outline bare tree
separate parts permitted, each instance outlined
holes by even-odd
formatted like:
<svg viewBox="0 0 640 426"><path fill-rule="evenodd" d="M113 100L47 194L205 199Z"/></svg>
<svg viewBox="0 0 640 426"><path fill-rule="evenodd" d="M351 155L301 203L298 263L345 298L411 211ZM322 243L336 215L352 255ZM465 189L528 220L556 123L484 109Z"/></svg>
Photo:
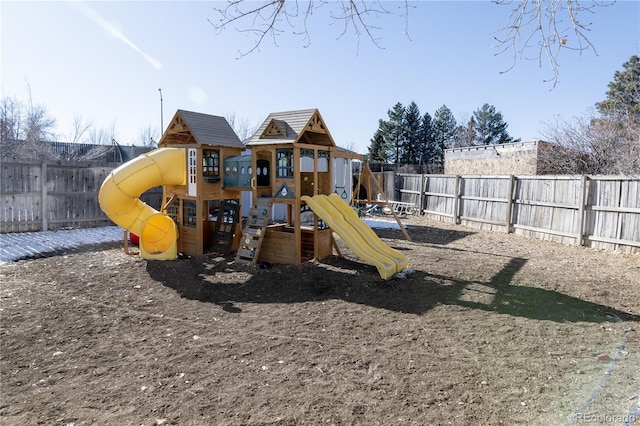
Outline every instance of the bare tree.
<svg viewBox="0 0 640 426"><path fill-rule="evenodd" d="M56 122L54 118L50 117L45 107L40 105L36 106L31 105L25 118L25 126L24 131L25 141L29 143L35 142L52 141L55 137L54 130Z"/></svg>
<svg viewBox="0 0 640 426"><path fill-rule="evenodd" d="M244 56L258 49L265 38L270 38L277 46L277 37L290 29L294 34L303 38L306 48L310 43L309 21L314 12L322 8L326 9L331 19L342 24L342 28L338 38L343 37L351 28L359 44L360 37L365 36L377 47L381 47L376 32L381 29L373 24L371 20L381 15L388 15L393 13L379 0L368 1L362 0L341 0L337 1L323 0L313 0L306 2L278 0L266 0L259 2L240 0L227 0L223 7L214 7L214 11L218 14L218 20L208 20L214 28L220 32L237 24L236 31L251 33L255 34L255 42L252 47L243 52L239 51L240 55ZM402 6L405 22L405 32L408 37L408 1L403 1Z"/></svg>
<svg viewBox="0 0 640 426"><path fill-rule="evenodd" d="M357 146L356 148L356 143L354 140L350 140L352 141L347 142L343 145L338 145L342 148L348 151L356 152Z"/></svg>
<svg viewBox="0 0 640 426"><path fill-rule="evenodd" d="M245 117L238 117L235 112L225 114L225 118L240 139L243 142L252 136L258 128L260 124L251 124L249 120Z"/></svg>
<svg viewBox="0 0 640 426"><path fill-rule="evenodd" d="M21 103L16 98L4 97L0 102L0 154L6 156L14 154L16 142L20 139L20 131L22 116L23 116Z"/></svg>
<svg viewBox="0 0 640 426"><path fill-rule="evenodd" d="M276 0L264 0L260 2L245 0L226 0L221 7L213 7L218 19L208 21L219 32L233 26L237 31L255 34L253 46L239 54L243 56L257 50L265 38L270 38L277 47L277 37L289 31L303 38L306 48L310 43L310 19L314 12L324 8L333 20L342 24L342 29L338 39L351 30L355 35L359 44L361 36L365 36L376 46L382 48L378 34L381 29L375 25L375 20L384 15L391 15L395 12L387 7L391 2L356 0L311 0L307 2ZM559 56L562 48L580 52L592 50L597 54L595 47L589 40L588 35L590 23L583 21L583 14L593 14L597 8L614 4L616 0L593 0L589 2L577 0L493 0L496 5L513 8L508 22L494 33L499 55L510 51L513 55L513 64L505 72L511 70L520 59L528 59L525 55L531 48L535 49L535 57L541 67L545 61L551 69L551 77L547 80L557 85L559 76ZM412 6L408 0L398 2L400 13L405 22L405 35L409 38L409 10Z"/></svg>
<svg viewBox="0 0 640 426"><path fill-rule="evenodd" d="M28 106L24 122L24 138L26 143L36 143L53 140L55 137L54 131L56 124L56 120L49 116L48 112L43 105L35 105L33 102L31 88L29 83L27 80Z"/></svg>
<svg viewBox="0 0 640 426"><path fill-rule="evenodd" d="M510 16L508 23L497 31L494 37L499 44L500 54L508 51L512 53L513 59L511 67L504 72L511 70L516 64L519 59L525 58L525 53L530 49L534 49L534 56L541 68L545 59L551 69L552 75L548 81L553 82L553 87L557 86L559 75L559 66L558 59L562 48L582 52L592 50L597 55L596 47L589 41L588 35L590 23L586 23L582 18L582 14L593 14L598 7L605 7L614 4L616 0L593 0L589 2L577 0L541 0L533 1L493 0L499 5L508 6L515 5Z"/></svg>
<svg viewBox="0 0 640 426"><path fill-rule="evenodd" d="M115 135L115 125L112 124L110 128L98 129L78 115L74 115L72 132L67 136L69 142L57 142L54 131L56 120L50 117L46 108L41 105L34 105L29 95L28 107L23 102L15 98L7 97L0 100L0 153L4 156L11 156L22 158L45 160L89 161L104 158L113 148L113 142Z"/></svg>
<svg viewBox="0 0 640 426"><path fill-rule="evenodd" d="M145 128L141 128L139 134L138 138L135 142L136 145L144 146L149 147L157 147L157 141L159 141L162 135L156 136L160 133L157 127L153 128L152 126L148 126Z"/></svg>
<svg viewBox="0 0 640 426"><path fill-rule="evenodd" d="M91 127L88 132L86 143L97 145L111 145L113 140L116 136L115 125L113 122L110 127L106 128L101 128Z"/></svg>
<svg viewBox="0 0 640 426"><path fill-rule="evenodd" d="M452 142L450 148L455 148L472 146L476 144L478 139L478 135L476 131L476 126L477 124L473 115L469 115L465 114L464 116L460 118L460 122L462 123L466 122L466 125L460 125L455 128Z"/></svg>
<svg viewBox="0 0 640 426"><path fill-rule="evenodd" d="M541 150L538 161L538 169L541 174L579 174L592 173L593 169L591 165L587 154L590 150L588 139L589 119L585 117L578 117L571 120L557 117L552 121L543 124L542 137L552 145L541 145Z"/></svg>
<svg viewBox="0 0 640 426"><path fill-rule="evenodd" d="M89 132L93 126L91 122L86 121L83 117L78 114L74 114L72 125L72 130L70 134L66 135L66 140L72 143L81 143L85 137Z"/></svg>
<svg viewBox="0 0 640 426"><path fill-rule="evenodd" d="M45 143L54 139L55 119L50 117L45 107L40 105L34 105L30 98L27 108L21 101L14 98L3 98L0 104L0 132L2 139L2 154L38 159L53 157L49 145Z"/></svg>
<svg viewBox="0 0 640 426"><path fill-rule="evenodd" d="M544 151L540 158L539 166L544 173L557 174L640 174L640 128L634 124L630 124L626 121L597 117L591 113L587 115L569 120L557 118L552 122L545 123L544 138L553 144Z"/></svg>

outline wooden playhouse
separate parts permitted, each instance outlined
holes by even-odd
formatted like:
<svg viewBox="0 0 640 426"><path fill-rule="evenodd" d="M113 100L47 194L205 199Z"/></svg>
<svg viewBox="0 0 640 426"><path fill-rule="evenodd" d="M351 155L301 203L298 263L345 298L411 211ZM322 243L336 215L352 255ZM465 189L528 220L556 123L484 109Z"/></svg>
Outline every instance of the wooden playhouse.
<svg viewBox="0 0 640 426"><path fill-rule="evenodd" d="M252 191L253 206L265 205L269 208L279 208L283 212L281 221L259 221L263 234L258 251L249 255L254 260L288 264L299 264L308 260L329 257L333 251L332 232L310 209L300 197L336 193L348 203L351 197L351 159L361 159L361 155L337 147L318 109L307 109L270 114L247 143L247 147L251 149ZM243 247L238 253L241 259Z"/></svg>
<svg viewBox="0 0 640 426"><path fill-rule="evenodd" d="M163 185L163 209L176 223L178 230L177 251L185 254L197 256L213 251L229 252L233 249L234 237L240 236L240 202L241 196L240 171L225 164L225 160L237 164L233 160L240 156L245 147L225 118L211 115L182 110L177 110L159 143L159 148L173 147L185 149L187 161L186 172L186 185ZM244 168L242 172L242 184L249 187L251 171Z"/></svg>

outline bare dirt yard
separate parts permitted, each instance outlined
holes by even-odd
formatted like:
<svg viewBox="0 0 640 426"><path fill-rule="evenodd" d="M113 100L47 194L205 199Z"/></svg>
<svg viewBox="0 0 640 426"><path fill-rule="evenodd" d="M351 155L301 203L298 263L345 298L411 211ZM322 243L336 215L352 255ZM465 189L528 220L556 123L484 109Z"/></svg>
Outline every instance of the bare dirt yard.
<svg viewBox="0 0 640 426"><path fill-rule="evenodd" d="M173 261L145 261L114 246L0 265L1 365L0 423L4 425L396 425L499 425L632 424L638 414L640 387L640 257L598 251L460 227L411 216L406 221L412 242L405 240L400 230L376 230L385 243L406 253L415 272L406 279L381 280L374 267L361 262L338 240L343 255L297 266L277 265L264 269L233 263L233 257L216 255Z"/></svg>

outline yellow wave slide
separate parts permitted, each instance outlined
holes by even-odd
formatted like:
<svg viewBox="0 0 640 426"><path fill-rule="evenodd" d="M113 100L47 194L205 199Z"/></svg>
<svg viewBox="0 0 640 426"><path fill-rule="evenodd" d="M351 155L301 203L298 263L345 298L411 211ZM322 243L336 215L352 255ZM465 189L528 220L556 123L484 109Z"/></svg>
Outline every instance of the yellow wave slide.
<svg viewBox="0 0 640 426"><path fill-rule="evenodd" d="M381 277L386 280L408 267L408 259L401 253L384 244L370 227L360 219L355 211L343 200L338 195L329 195L304 196L300 199L306 202L315 213L328 224L330 228L340 236L356 255L366 262L376 267Z"/></svg>
<svg viewBox="0 0 640 426"><path fill-rule="evenodd" d="M113 170L102 184L98 197L100 206L104 213L117 225L140 237L140 253L142 258L149 259L171 260L176 258L178 231L175 223L171 218L142 202L139 198L145 191L156 186L167 185L186 185L186 149L174 148L159 148L136 158Z"/></svg>

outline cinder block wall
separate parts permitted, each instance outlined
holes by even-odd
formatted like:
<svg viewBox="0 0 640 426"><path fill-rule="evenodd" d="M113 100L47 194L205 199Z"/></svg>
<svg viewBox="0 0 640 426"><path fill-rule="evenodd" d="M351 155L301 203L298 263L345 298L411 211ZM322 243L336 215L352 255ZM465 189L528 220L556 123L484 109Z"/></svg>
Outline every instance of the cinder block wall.
<svg viewBox="0 0 640 426"><path fill-rule="evenodd" d="M456 148L445 150L445 164L444 173L452 175L478 174L485 175L504 175L508 174L521 175L535 175L537 171L539 141L532 141L528 142L519 142L507 144L475 146L470 147Z"/></svg>

